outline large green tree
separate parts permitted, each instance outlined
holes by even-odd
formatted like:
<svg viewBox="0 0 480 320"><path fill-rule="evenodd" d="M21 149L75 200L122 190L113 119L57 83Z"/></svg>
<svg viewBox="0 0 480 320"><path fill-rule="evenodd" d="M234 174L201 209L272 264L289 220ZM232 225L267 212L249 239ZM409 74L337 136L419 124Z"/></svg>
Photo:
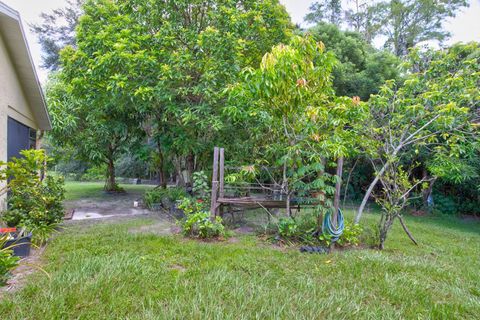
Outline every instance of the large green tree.
<svg viewBox="0 0 480 320"><path fill-rule="evenodd" d="M52 71L58 70L60 66L60 51L67 45L75 46L75 29L78 24L79 17L82 15L81 7L85 0L66 0L67 7L56 9L51 12L44 12L40 14L41 22L39 23L31 24L30 28L37 36L42 49L42 67Z"/></svg>
<svg viewBox="0 0 480 320"><path fill-rule="evenodd" d="M164 161L172 160L181 183L191 181L192 172L208 161L214 143L230 144L236 140L224 138L232 134L232 128L228 118L224 117L222 111L224 107L224 90L228 84L236 81L242 68L259 63L264 53L275 44L288 40L292 27L287 13L277 0L249 1L152 1L134 0L124 6L130 7L130 14L138 25L145 26L145 32L150 38L149 55L153 56L157 64L145 77L146 81L137 89L137 95L148 101L150 108L150 135L157 142L159 166L163 169ZM184 177L182 170L186 171L186 181L182 181Z"/></svg>
<svg viewBox="0 0 480 320"><path fill-rule="evenodd" d="M445 20L455 16L460 9L468 5L468 0L447 0L443 1L425 0L401 0L367 1L355 0L352 5L342 7L341 1L323 1L314 3L310 8L311 12L304 19L309 22L329 22L339 26L346 25L351 29L361 33L366 41L370 43L378 36L383 35L385 39L384 46L392 50L395 55L400 56L406 55L409 49L423 41L443 41L450 36L443 26ZM334 16L333 20L327 17Z"/></svg>
<svg viewBox="0 0 480 320"><path fill-rule="evenodd" d="M378 7L373 4L372 1L366 0L354 0L351 1L353 5L347 8L344 13L345 21L349 28L356 32L360 33L367 42L371 44L375 37L379 35L383 25L383 16L379 12Z"/></svg>
<svg viewBox="0 0 480 320"><path fill-rule="evenodd" d="M157 154L155 158L165 182L165 161L172 161L178 177L183 180L183 170L187 172L186 179L191 180L191 173L209 158L212 145L218 140L229 143L228 139L221 139L223 132L229 132L229 120L223 117L224 91L228 84L235 82L241 69L259 62L263 54L273 45L288 39L291 32L291 24L287 13L277 0L253 1L158 1L138 0L122 1L92 0L85 3L76 36L77 48L68 47L62 51L62 68L59 77L67 94L58 96L69 99L58 104L58 114L68 113L72 118L71 127L61 127L59 131L69 129L69 135L64 134L60 139L68 139L71 144L78 145L78 155L91 161L108 163L108 190L114 186L115 160L133 140L138 139L140 130L157 145Z"/></svg>
<svg viewBox="0 0 480 320"><path fill-rule="evenodd" d="M69 46L62 50L62 68L59 74L60 83L53 87L47 94L52 102L52 110L55 128L53 134L61 141L65 141L75 147L77 157L98 165L103 163L108 167L107 175L106 190L116 190L115 171L115 161L128 145L131 138L141 134L140 126L145 110L133 97L138 84L134 79L140 79L153 66L141 48L145 46L145 39L140 26L136 26L132 19L123 13L118 5L110 1L93 2L89 1L82 7L85 13L80 20L76 33L77 49ZM68 123L64 123L68 119Z"/></svg>
<svg viewBox="0 0 480 320"><path fill-rule="evenodd" d="M305 16L305 21L312 23L326 22L332 24L339 26L342 22L343 18L342 1L340 0L323 0L314 2L309 8L310 12Z"/></svg>
<svg viewBox="0 0 480 320"><path fill-rule="evenodd" d="M414 162L414 154L427 153L425 164L432 176L443 177L460 181L468 177L464 158L468 161L473 152L478 154L478 130L480 99L479 80L480 54L478 42L464 45L459 45L443 50L412 51L405 64L406 79L402 86L396 86L393 81L389 81L382 88L379 94L369 100L371 119L365 126L365 135L373 138L374 145L377 149L377 153L371 160L377 172L366 192L355 219L358 223L372 191L391 165L396 165L401 161Z"/></svg>
<svg viewBox="0 0 480 320"><path fill-rule="evenodd" d="M325 44L327 50L332 51L340 62L333 68L333 84L337 95L342 96L358 96L364 101L368 100L371 94L377 93L379 88L386 80L395 79L399 77L398 67L399 61L395 56L386 51L381 51L374 48L363 39L360 33L349 31L343 31L334 25L321 23L307 31L313 35L316 40L321 41Z"/></svg>
<svg viewBox="0 0 480 320"><path fill-rule="evenodd" d="M293 194L322 190L327 196L331 196L334 189L328 183L329 177L325 172L325 161L340 158L354 153L361 144L356 126L365 114L364 104L348 97L336 97L331 83L331 73L336 60L332 53L326 51L323 43L315 41L311 35L303 37L294 37L288 45L281 45L273 47L271 52L265 55L259 68L246 70L245 80L232 90L232 104L228 112L235 116L239 113L245 113L247 119L241 119L253 123L250 138L251 150L258 165L271 168L270 177L286 197L287 211ZM328 207L330 197L319 199Z"/></svg>
<svg viewBox="0 0 480 320"><path fill-rule="evenodd" d="M468 1L464 0L447 0L443 1L427 0L391 0L391 1L378 4L378 13L384 17L381 33L387 37L385 46L391 48L394 53L398 56L403 56L407 54L409 49L423 41L437 40L441 42L451 36L443 27L444 20L455 16L459 9L468 5Z"/></svg>

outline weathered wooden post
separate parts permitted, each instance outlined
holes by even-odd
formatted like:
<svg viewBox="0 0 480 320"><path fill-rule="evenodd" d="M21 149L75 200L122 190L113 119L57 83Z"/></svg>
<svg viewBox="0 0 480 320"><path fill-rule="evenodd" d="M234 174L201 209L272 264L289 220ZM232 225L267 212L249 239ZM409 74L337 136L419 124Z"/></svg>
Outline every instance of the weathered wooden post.
<svg viewBox="0 0 480 320"><path fill-rule="evenodd" d="M334 227L338 227L338 213L340 201L341 186L342 182L343 164L344 160L342 156L337 159L337 169L336 171L337 179L335 188L334 205L333 221Z"/></svg>
<svg viewBox="0 0 480 320"><path fill-rule="evenodd" d="M224 162L225 162L224 157L224 148L220 148L219 170L219 198L224 198L224 193L225 195L224 188L224 177L225 173ZM220 215L223 216L223 212L224 206L220 205L222 204L216 204L219 206L219 210L217 210L217 212L219 211Z"/></svg>
<svg viewBox="0 0 480 320"><path fill-rule="evenodd" d="M214 220L216 216L218 206L217 204L218 184L219 184L218 179L219 154L219 152L220 152L218 147L214 147L214 154L213 165L212 180L211 201L211 219Z"/></svg>
<svg viewBox="0 0 480 320"><path fill-rule="evenodd" d="M219 197L222 198L224 197L224 176L225 172L224 167L224 148L220 148L219 161Z"/></svg>

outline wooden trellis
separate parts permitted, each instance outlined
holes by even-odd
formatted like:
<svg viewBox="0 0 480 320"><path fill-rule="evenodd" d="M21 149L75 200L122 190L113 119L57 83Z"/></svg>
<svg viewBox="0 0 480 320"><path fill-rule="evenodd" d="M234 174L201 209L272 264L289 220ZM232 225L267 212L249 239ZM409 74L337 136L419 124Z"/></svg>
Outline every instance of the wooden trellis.
<svg viewBox="0 0 480 320"><path fill-rule="evenodd" d="M238 197L225 197L225 159L224 148L215 147L214 150L211 198L211 218L213 219L221 213L224 206L232 206L252 209L253 208L262 208L266 209L273 208L286 208L287 206L286 199L269 199L265 197L252 196ZM336 185L336 189L334 201L334 210L333 219L335 226L337 222L337 214L339 206L341 179L338 179ZM337 161L337 176L341 177L343 166L343 158L340 157ZM249 184L247 188L264 190L266 185L253 184ZM299 205L291 202L291 205L299 207ZM318 204L318 202L312 202L310 205Z"/></svg>

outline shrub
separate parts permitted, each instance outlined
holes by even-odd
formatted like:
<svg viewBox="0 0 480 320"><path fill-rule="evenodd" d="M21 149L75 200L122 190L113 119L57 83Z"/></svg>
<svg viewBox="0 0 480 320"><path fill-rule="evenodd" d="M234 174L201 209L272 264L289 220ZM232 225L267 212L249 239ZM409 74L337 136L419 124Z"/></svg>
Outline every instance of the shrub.
<svg viewBox="0 0 480 320"><path fill-rule="evenodd" d="M200 199L197 199L186 197L182 199L182 200L178 207L185 213L185 215L191 214L202 211L208 211L207 203Z"/></svg>
<svg viewBox="0 0 480 320"><path fill-rule="evenodd" d="M352 246L356 246L360 244L361 237L363 233L363 229L360 225L352 223L345 221L343 233L341 235L335 242L337 244L343 247ZM329 233L324 233L319 236L319 240L328 246L332 245L332 237Z"/></svg>
<svg viewBox="0 0 480 320"><path fill-rule="evenodd" d="M306 213L296 216L295 219L288 217L281 217L276 225L275 232L281 237L286 240L313 245L318 242L318 238L316 237L317 223L317 216L312 212L306 212Z"/></svg>
<svg viewBox="0 0 480 320"><path fill-rule="evenodd" d="M278 229L279 235L285 238L290 238L294 237L298 235L299 229L297 224L293 218L289 217L281 217L278 223Z"/></svg>
<svg viewBox="0 0 480 320"><path fill-rule="evenodd" d="M173 202L180 200L188 196L184 188L169 188L163 189L159 188L155 188L155 189L147 191L144 196L144 202L147 208L153 209L153 205L158 203Z"/></svg>
<svg viewBox="0 0 480 320"><path fill-rule="evenodd" d="M328 246L332 243L332 237L328 233L317 235L316 231L317 229L317 219L315 215L307 213L297 217L294 219L290 217L281 217L277 225L278 231L278 235L284 239L311 245L323 243ZM360 244L363 233L363 229L360 225L356 225L352 223L345 222L344 230L342 234L336 242L339 245L343 247L348 246L355 246Z"/></svg>
<svg viewBox="0 0 480 320"><path fill-rule="evenodd" d="M37 224L24 224L24 228L32 233L32 242L38 246L39 246L45 243L50 238L53 233L57 231L57 224L48 224L44 222Z"/></svg>
<svg viewBox="0 0 480 320"><path fill-rule="evenodd" d="M0 236L0 287L6 283L10 271L17 266L19 258L12 255L13 251L9 248L3 248L8 240L8 235Z"/></svg>
<svg viewBox="0 0 480 320"><path fill-rule="evenodd" d="M86 171L81 177L82 182L83 181L101 181L105 179L106 171L107 173L107 168L106 164L102 165L89 168Z"/></svg>
<svg viewBox="0 0 480 320"><path fill-rule="evenodd" d="M181 224L183 234L190 237L211 238L223 236L225 232L221 217L216 217L213 222L210 218L210 213L206 211L202 211L187 215Z"/></svg>
<svg viewBox="0 0 480 320"><path fill-rule="evenodd" d="M344 230L342 234L337 241L337 243L341 246L356 246L360 244L360 236L361 238L363 232L363 228L358 224L355 224L345 221Z"/></svg>
<svg viewBox="0 0 480 320"><path fill-rule="evenodd" d="M434 197L434 212L437 213L445 214L449 215L453 215L457 214L458 210L458 207L456 203L452 197L446 196L440 194L436 194Z"/></svg>
<svg viewBox="0 0 480 320"><path fill-rule="evenodd" d="M209 192L210 190L208 186L208 178L204 172L205 171L200 171L198 172L194 172L192 177L193 181L193 192L199 197L203 199L207 199L209 196Z"/></svg>
<svg viewBox="0 0 480 320"><path fill-rule="evenodd" d="M14 227L23 227L33 233L34 238L38 239L35 234L35 230L53 230L55 225L63 219L64 214L64 210L62 202L65 197L64 181L62 177L47 176L46 179L42 177L45 166L49 159L43 150L26 150L21 152L24 158L14 159L6 164L4 163L4 167L0 172L0 178L8 180L7 187L9 191L8 204L8 210L1 214L1 219L9 226ZM47 232L43 232L42 240L48 238Z"/></svg>
<svg viewBox="0 0 480 320"><path fill-rule="evenodd" d="M185 213L186 217L179 222L182 230L183 235L190 237L211 238L225 236L225 230L220 217L216 217L213 221L210 218L210 213L205 210L204 202L195 201L194 199L184 198L182 202L179 206Z"/></svg>

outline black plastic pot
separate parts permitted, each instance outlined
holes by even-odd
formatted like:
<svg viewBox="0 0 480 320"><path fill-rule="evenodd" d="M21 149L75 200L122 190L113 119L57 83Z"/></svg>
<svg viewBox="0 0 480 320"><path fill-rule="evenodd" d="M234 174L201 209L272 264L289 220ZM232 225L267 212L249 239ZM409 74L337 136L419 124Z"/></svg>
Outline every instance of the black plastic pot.
<svg viewBox="0 0 480 320"><path fill-rule="evenodd" d="M5 243L4 248L9 247L13 250L13 255L22 258L29 256L30 253L31 243L32 234L30 233L25 236L21 237L17 237L17 234L14 234L14 239L9 240Z"/></svg>

